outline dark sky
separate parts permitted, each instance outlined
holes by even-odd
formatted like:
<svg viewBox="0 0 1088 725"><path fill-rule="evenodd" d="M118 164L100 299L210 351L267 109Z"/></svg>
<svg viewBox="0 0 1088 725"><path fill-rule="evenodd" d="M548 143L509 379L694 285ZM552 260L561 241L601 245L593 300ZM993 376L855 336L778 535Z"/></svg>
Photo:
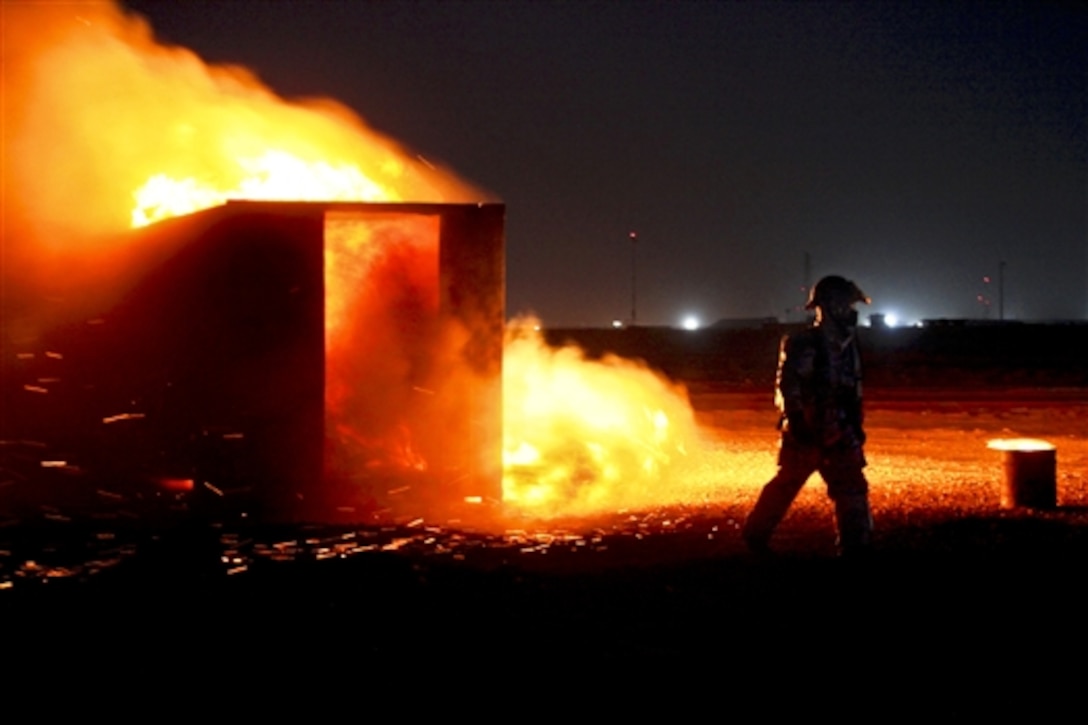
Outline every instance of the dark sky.
<svg viewBox="0 0 1088 725"><path fill-rule="evenodd" d="M810 281L832 272L853 277L873 298L872 312L893 312L906 319L998 316L999 266L1004 261L1004 314L1014 319L1088 318L1088 197L1086 109L1088 13L1080 3L466 2L126 2L149 19L160 40L190 47L208 61L245 64L281 96L329 96L352 107L372 126L493 193L507 204L507 313L535 312L549 325L604 325L632 314L632 231L636 231L637 320L642 324L676 324L687 313L708 321L729 317L781 317L801 301L808 253ZM976 300L980 293L994 300L988 309Z"/></svg>

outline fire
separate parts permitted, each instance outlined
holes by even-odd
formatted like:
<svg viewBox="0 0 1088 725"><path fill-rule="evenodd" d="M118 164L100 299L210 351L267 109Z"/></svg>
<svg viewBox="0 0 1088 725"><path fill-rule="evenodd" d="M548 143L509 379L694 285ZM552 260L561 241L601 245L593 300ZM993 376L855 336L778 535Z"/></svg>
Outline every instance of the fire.
<svg viewBox="0 0 1088 725"><path fill-rule="evenodd" d="M428 470L427 452L438 449L441 436L422 436L439 400L431 391L437 370L447 371L453 363L443 360L450 346L443 344L438 335L439 285L438 258L439 218L434 216L404 214L378 220L354 212L328 212L325 223L325 284L326 412L333 424L329 436L334 448L336 470L388 468L421 471Z"/></svg>
<svg viewBox="0 0 1088 725"><path fill-rule="evenodd" d="M187 49L160 45L144 20L106 3L4 5L4 180L9 198L4 220L10 244L7 261L21 269L20 284L33 284L35 277L62 279L76 269L109 277L117 274L119 231L221 204L231 199L272 200L478 202L489 196L367 127L354 112L330 100L286 100L276 95L245 69L207 64ZM581 514L704 498L708 452L684 390L636 362L613 357L591 362L575 347L549 348L525 320L511 327L504 351L504 500L520 512L537 515ZM385 230L331 217L328 224L326 348L333 365L326 403L342 425L334 431L351 451L366 451L389 443L360 421L368 410L397 408L421 410L444 404L425 388L394 385L410 373L426 381L426 369L446 364L440 355L418 353L418 342L397 338L406 328L388 310L426 317L437 304L438 275L430 262L436 219L406 220L414 230L403 243L404 226ZM358 367L360 337L384 326L405 352L403 367ZM407 299L391 299L380 290L359 297L361 271L386 265L411 282ZM433 444L406 436L411 419L393 431L395 462L425 471ZM385 380L366 395L350 387L351 379ZM397 236L396 254L375 253ZM81 256L91 256L96 264L75 264Z"/></svg>
<svg viewBox="0 0 1088 725"><path fill-rule="evenodd" d="M526 513L545 515L575 515L695 500L712 490L702 482L711 452L697 425L685 390L636 361L610 356L599 361L589 360L578 347L548 348L534 320L518 320L509 329L504 350L504 500Z"/></svg>
<svg viewBox="0 0 1088 725"><path fill-rule="evenodd" d="M258 200L309 201L400 201L401 197L395 190L368 177L357 165L345 163L333 164L320 160L304 160L285 151L266 151L258 156L236 159L237 170L242 176L234 188L219 188L211 182L201 182L193 177L179 179L156 173L134 193L135 202L131 222L134 227L144 226L162 219L186 214L223 203L233 198Z"/></svg>
<svg viewBox="0 0 1088 725"><path fill-rule="evenodd" d="M356 113L331 99L282 99L244 67L208 64L188 49L161 44L144 19L107 2L87 3L3 3L4 179L9 203L4 213L8 232L16 231L26 250L47 248L68 254L92 245L99 254L122 237L118 231L222 203L228 199L476 202L490 196L368 127Z"/></svg>

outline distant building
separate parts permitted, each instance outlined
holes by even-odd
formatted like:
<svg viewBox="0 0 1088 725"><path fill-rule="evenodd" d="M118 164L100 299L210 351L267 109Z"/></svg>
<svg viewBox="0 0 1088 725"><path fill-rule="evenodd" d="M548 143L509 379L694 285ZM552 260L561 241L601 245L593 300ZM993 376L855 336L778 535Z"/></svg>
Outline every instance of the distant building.
<svg viewBox="0 0 1088 725"><path fill-rule="evenodd" d="M922 326L927 328L938 327L1000 327L1021 324L1021 321L1009 320L997 320L965 318L938 318L936 319L922 319Z"/></svg>
<svg viewBox="0 0 1088 725"><path fill-rule="evenodd" d="M762 317L760 318L723 318L714 323L710 327L711 329L722 330L759 329L770 326L776 326L780 323L776 317Z"/></svg>

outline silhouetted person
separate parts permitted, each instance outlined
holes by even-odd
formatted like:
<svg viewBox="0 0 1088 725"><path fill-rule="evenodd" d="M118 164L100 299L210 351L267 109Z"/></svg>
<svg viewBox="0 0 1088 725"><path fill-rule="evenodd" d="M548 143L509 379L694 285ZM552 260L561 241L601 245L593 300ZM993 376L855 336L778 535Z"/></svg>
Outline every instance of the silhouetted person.
<svg viewBox="0 0 1088 725"><path fill-rule="evenodd" d="M866 551L870 545L872 525L866 480L861 382L861 366L856 333L858 314L854 304L870 301L854 282L837 275L822 278L812 289L806 309L816 309L814 324L801 332L782 338L776 382L776 403L780 411L781 444L778 458L779 472L764 487L742 530L745 541L752 552L767 553L773 532L810 476L818 471L826 483L829 496L834 504L840 554L850 556Z"/></svg>

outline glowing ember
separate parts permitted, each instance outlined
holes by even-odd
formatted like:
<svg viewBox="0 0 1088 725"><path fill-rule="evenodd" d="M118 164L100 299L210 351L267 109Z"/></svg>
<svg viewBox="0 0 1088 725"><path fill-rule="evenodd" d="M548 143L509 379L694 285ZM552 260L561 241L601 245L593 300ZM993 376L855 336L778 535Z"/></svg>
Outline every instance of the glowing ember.
<svg viewBox="0 0 1088 725"><path fill-rule="evenodd" d="M163 477L156 480L157 485L164 490L174 492L189 492L193 491L195 486L192 478Z"/></svg>

